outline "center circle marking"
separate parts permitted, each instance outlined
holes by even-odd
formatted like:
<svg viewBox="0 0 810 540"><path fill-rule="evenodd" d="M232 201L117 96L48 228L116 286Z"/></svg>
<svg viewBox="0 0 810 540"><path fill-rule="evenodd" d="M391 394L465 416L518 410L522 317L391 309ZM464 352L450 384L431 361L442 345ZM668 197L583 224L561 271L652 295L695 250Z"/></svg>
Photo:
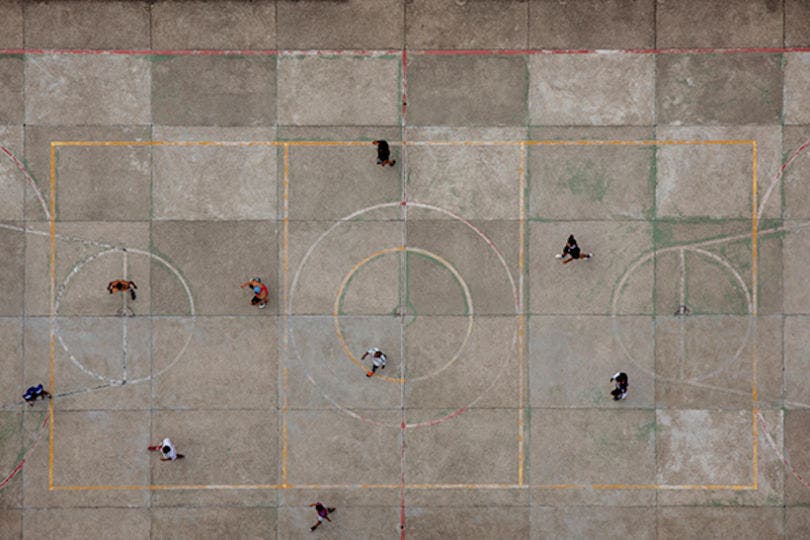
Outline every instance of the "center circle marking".
<svg viewBox="0 0 810 540"><path fill-rule="evenodd" d="M356 273L364 266L376 258L392 253L415 253L433 259L450 271L462 288L468 308L467 322L467 329L461 344L449 361L439 368L424 375L410 378L396 377L390 377L376 374L375 378L396 383L413 382L426 379L439 374L451 366L460 356L473 330L474 318L474 312L471 293L467 284L457 270L447 260L432 252L420 248L403 246L397 246L379 250L359 261L346 275L338 288L333 311L333 318L337 337L346 356L357 366L365 372L367 369L361 361L354 355L346 342L345 337L342 331L339 316L341 303L346 287Z"/></svg>
<svg viewBox="0 0 810 540"><path fill-rule="evenodd" d="M517 283L503 255L493 241L471 222L449 210L429 204L409 201L404 205L401 200L396 202L382 203L360 209L338 220L319 236L308 248L293 274L285 304L287 317L293 317L293 308L302 272L312 254L322 241L339 227L354 220L361 215L375 210L405 206L438 212L444 214L468 227L492 250L504 272L510 286L516 316L520 314L521 306ZM364 422L379 426L400 428L400 423L387 423L363 416L328 394L316 381L311 373L307 372L306 377L334 407L351 417ZM408 429L433 426L458 416L476 404L489 389L493 388L503 374L499 371L486 388L470 402L456 410L435 419L405 424ZM295 356L304 361L296 340L295 333L288 323L286 333ZM512 338L512 347L516 347L521 330L517 320Z"/></svg>

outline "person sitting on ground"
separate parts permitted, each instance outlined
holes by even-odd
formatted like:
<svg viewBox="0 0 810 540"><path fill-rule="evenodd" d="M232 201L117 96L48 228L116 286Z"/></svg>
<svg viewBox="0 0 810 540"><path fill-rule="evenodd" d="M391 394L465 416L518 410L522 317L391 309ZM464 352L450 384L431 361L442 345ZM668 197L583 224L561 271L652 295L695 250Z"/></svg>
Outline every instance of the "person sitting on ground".
<svg viewBox="0 0 810 540"><path fill-rule="evenodd" d="M570 256L570 258L562 261L564 265L576 259L590 259L593 255L592 253L582 254L580 249L573 235L570 235L563 250L563 254L557 254L555 258L561 259L565 259L566 256Z"/></svg>

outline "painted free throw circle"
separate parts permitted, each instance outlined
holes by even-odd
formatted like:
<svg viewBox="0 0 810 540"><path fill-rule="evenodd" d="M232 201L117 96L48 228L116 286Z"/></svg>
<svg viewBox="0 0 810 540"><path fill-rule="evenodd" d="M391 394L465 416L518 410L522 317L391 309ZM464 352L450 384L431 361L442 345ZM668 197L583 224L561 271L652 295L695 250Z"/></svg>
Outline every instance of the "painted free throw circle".
<svg viewBox="0 0 810 540"><path fill-rule="evenodd" d="M669 382L681 382L693 384L712 377L724 371L738 359L751 338L754 323L753 312L753 302L750 290L743 279L730 262L716 254L695 246L683 245L669 247L648 252L637 259L623 274L613 291L611 305L611 315L613 326L613 335L629 362L641 371L658 380ZM651 371L646 368L636 359L628 345L624 341L619 323L619 305L624 293L625 285L632 274L641 266L654 260L654 258L666 253L692 252L718 264L733 277L743 295L748 313L748 324L745 334L735 352L725 360L715 369L683 380L659 376L655 371Z"/></svg>
<svg viewBox="0 0 810 540"><path fill-rule="evenodd" d="M189 285L178 270L162 257L149 252L137 249L116 247L85 257L72 269L59 286L54 306L54 312L56 316L54 320L54 330L59 343L73 364L84 372L95 378L113 385L134 384L146 381L161 375L175 364L182 356L190 343L193 333L193 328L196 321L196 315L194 301ZM99 258L117 253L121 254L130 253L150 257L168 269L178 280L182 286L187 296L192 327L188 331L186 339L177 355L162 369L150 375L130 380L116 379L99 374L87 367L73 355L63 337L58 324L58 313L64 294L73 277L81 271L86 265Z"/></svg>

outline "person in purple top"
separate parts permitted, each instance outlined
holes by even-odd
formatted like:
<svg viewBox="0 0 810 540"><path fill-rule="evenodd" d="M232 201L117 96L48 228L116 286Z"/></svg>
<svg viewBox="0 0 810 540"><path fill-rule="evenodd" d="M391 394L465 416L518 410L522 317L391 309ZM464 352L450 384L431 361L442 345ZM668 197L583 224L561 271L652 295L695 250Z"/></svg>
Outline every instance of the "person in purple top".
<svg viewBox="0 0 810 540"><path fill-rule="evenodd" d="M310 528L312 532L322 523L324 519L331 522L328 516L331 513L335 512L336 508L327 508L321 502L316 502L309 505L311 507L315 507L318 517L318 522Z"/></svg>

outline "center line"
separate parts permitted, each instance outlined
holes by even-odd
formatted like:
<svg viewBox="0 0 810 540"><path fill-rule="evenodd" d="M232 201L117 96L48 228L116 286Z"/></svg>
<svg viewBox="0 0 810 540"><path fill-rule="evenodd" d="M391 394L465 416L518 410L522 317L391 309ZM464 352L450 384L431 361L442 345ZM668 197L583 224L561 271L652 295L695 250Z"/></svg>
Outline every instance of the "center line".
<svg viewBox="0 0 810 540"><path fill-rule="evenodd" d="M405 402L405 318L404 314L408 303L408 273L406 268L408 252L404 250L407 246L407 220L408 216L407 197L407 145L406 141L407 87L407 53L403 47L401 61L401 96L402 100L401 119L401 153L400 157L401 169L401 196L403 223L401 242L403 249L400 258L400 292L402 316L400 322L400 390L401 410L400 455L400 539L405 540L405 435L406 425Z"/></svg>

